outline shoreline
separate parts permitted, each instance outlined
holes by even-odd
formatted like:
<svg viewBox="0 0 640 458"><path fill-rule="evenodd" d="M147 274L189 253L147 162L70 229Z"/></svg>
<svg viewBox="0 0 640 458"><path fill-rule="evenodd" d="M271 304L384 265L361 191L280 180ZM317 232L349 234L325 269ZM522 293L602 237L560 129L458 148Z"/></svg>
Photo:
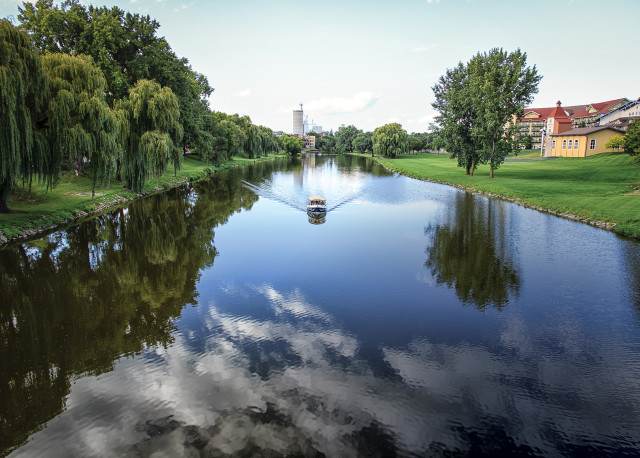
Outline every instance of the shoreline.
<svg viewBox="0 0 640 458"><path fill-rule="evenodd" d="M475 187L423 175L419 173L413 173L395 166L390 162L403 158L391 159L356 153L351 153L351 155L369 158L390 172L395 173L411 178L415 179L453 187L463 191L509 202L530 209L562 218L585 224L614 233L615 235L636 241L640 240L640 233L619 230L619 225L615 222L595 219L569 212L560 211L555 209L538 205L529 201L525 198L513 197L481 189Z"/></svg>
<svg viewBox="0 0 640 458"><path fill-rule="evenodd" d="M275 154L253 159L235 157L218 165L206 164L194 158L184 159L191 166L196 168L191 171L179 171L180 175L175 176L169 171L160 177L149 180L144 189L141 193L135 193L122 188L114 190L96 190L96 197L81 201L70 209L62 209L60 214L49 214L43 213L23 224L16 224L15 229L8 234L0 226L0 249L10 244L28 240L42 236L58 229L80 223L83 221L122 207L136 200L209 179L216 174L230 169L246 167L257 163L276 160L288 156L280 154ZM10 217L16 213L0 214L0 224L5 217Z"/></svg>

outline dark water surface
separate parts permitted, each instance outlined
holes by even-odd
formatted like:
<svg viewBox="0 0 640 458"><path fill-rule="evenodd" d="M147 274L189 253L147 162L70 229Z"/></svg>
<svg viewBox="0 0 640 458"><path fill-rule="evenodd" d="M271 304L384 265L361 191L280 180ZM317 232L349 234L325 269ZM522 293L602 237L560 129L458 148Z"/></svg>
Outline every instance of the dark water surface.
<svg viewBox="0 0 640 458"><path fill-rule="evenodd" d="M387 174L378 167L357 158L308 157L296 163L263 164L217 176L209 183L148 198L112 214L0 251L0 452L21 456L259 456L530 455L637 455L640 451L640 245L601 230L451 188ZM322 193L335 208L322 224L311 224L300 208L309 194Z"/></svg>

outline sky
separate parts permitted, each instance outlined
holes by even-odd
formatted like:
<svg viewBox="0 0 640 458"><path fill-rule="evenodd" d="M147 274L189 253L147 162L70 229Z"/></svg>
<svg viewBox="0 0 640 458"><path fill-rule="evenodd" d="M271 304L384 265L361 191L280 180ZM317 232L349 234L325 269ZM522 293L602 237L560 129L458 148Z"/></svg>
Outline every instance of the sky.
<svg viewBox="0 0 640 458"><path fill-rule="evenodd" d="M631 99L640 98L640 1L636 0L517 0L193 0L96 0L85 3L117 5L129 11L149 14L161 22L160 34L166 37L178 55L189 59L194 69L206 75L215 90L210 99L211 109L250 116L254 122L287 132L292 130L292 110L303 102L306 115L327 130L349 123L367 131L389 122L399 122L409 131L426 131L434 116L432 87L444 71L478 52L500 47L510 50L521 48L544 77L532 106L550 106L560 99L565 106L626 97ZM0 17L16 16L18 0L0 0Z"/></svg>

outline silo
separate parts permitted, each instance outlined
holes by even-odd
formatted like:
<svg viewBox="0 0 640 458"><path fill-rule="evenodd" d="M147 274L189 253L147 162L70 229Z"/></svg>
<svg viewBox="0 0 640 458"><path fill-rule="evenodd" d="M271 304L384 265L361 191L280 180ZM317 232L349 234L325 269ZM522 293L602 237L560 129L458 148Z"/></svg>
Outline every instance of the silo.
<svg viewBox="0 0 640 458"><path fill-rule="evenodd" d="M293 110L293 135L304 136L304 125L303 114L302 103L299 110Z"/></svg>

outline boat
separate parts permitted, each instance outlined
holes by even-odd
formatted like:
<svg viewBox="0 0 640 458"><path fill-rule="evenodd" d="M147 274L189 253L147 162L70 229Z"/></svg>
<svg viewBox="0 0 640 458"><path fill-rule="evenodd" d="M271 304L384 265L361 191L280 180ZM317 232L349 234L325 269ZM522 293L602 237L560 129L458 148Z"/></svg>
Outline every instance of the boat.
<svg viewBox="0 0 640 458"><path fill-rule="evenodd" d="M327 200L320 196L311 196L308 198L307 209L307 213L312 214L323 214L327 212L326 201Z"/></svg>

